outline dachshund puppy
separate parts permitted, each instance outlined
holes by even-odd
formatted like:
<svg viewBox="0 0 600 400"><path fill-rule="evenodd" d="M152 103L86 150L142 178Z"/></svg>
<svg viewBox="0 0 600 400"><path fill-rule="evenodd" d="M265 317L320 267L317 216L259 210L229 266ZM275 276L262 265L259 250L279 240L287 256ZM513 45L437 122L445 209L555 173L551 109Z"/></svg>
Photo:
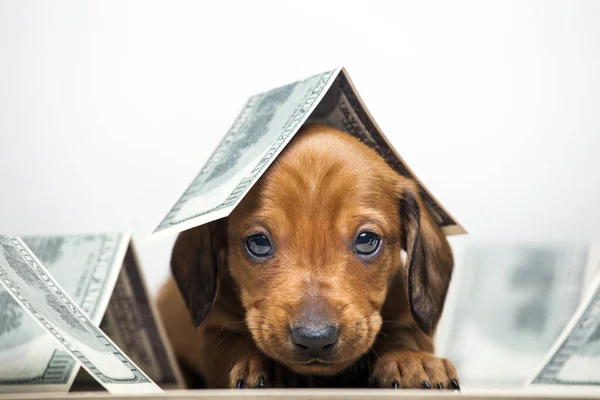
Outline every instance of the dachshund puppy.
<svg viewBox="0 0 600 400"><path fill-rule="evenodd" d="M181 233L175 243L172 255L172 276L158 294L158 306L173 347L180 362L200 374L209 388L276 387L309 384L359 371L366 385L388 388L422 388L459 389L458 377L451 361L434 356L433 336L441 315L453 268L453 258L448 242L422 202L417 184L399 175L373 150L352 136L328 126L308 124L303 127L228 218L215 221ZM406 250L406 261L401 258L401 249ZM352 376L352 382L362 382L358 376Z"/></svg>

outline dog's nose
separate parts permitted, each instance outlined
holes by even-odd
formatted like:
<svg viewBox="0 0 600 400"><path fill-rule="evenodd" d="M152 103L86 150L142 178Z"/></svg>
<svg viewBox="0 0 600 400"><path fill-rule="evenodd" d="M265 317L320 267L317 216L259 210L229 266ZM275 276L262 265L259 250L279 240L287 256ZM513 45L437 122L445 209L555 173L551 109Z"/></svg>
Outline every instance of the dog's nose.
<svg viewBox="0 0 600 400"><path fill-rule="evenodd" d="M332 325L316 327L308 327L302 326L293 328L291 334L292 340L298 349L307 353L312 358L324 358L332 352L334 345L337 341L338 337L338 328Z"/></svg>

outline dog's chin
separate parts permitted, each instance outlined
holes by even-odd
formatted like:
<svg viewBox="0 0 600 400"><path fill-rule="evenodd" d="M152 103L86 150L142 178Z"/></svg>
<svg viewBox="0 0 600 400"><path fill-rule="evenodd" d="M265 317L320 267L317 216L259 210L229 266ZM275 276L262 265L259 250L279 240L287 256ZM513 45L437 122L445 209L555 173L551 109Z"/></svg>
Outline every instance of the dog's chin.
<svg viewBox="0 0 600 400"><path fill-rule="evenodd" d="M330 361L312 360L305 362L283 362L284 365L294 372L303 375L326 376L332 376L338 374L355 363L357 361Z"/></svg>

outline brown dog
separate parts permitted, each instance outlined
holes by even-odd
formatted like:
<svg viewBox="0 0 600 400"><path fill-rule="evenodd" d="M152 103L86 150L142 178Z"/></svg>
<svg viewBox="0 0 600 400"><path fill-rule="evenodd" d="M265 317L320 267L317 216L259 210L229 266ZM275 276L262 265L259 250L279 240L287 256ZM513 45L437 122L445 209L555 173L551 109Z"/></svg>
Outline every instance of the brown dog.
<svg viewBox="0 0 600 400"><path fill-rule="evenodd" d="M283 386L348 384L334 378L349 375L352 384L386 387L458 389L458 378L451 362L433 355L433 336L442 311L453 268L453 258L448 242L423 205L416 184L393 171L377 153L348 134L323 125L307 125L297 135L229 217L181 233L175 243L172 256L172 278L159 293L158 306L178 359L203 377L208 387L274 387ZM406 264L401 259L401 249L407 252ZM321 377L333 376L330 382Z"/></svg>

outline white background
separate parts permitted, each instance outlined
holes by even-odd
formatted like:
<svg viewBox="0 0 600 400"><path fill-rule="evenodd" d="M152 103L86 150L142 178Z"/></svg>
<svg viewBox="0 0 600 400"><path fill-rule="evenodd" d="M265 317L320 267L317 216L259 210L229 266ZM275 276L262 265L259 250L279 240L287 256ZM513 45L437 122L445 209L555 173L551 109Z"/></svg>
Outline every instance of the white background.
<svg viewBox="0 0 600 400"><path fill-rule="evenodd" d="M128 230L140 245L197 173L233 121L248 95L339 66L346 67L376 120L410 166L475 239L591 240L600 236L600 2L506 2L279 1L141 2L35 1L0 1L0 233L17 235ZM171 238L139 248L151 288L156 289L167 273ZM465 237L452 239L458 245Z"/></svg>

